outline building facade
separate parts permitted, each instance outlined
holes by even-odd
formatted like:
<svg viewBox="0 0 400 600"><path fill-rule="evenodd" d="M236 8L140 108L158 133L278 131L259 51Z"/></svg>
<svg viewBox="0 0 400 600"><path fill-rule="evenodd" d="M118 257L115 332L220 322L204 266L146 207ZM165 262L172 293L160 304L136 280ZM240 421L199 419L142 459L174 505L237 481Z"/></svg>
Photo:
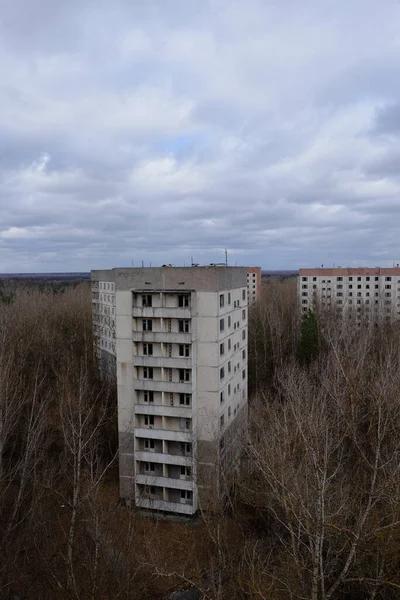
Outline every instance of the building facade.
<svg viewBox="0 0 400 600"><path fill-rule="evenodd" d="M251 304L259 300L261 296L261 290L262 280L261 267L248 267L247 278L248 301L250 305Z"/></svg>
<svg viewBox="0 0 400 600"><path fill-rule="evenodd" d="M344 268L332 268L300 269L298 280L298 298L302 311L306 312L310 309L315 309L317 305L323 308L332 308L341 313L346 313L349 319L353 318L358 322L367 317L374 318L378 315L390 319L400 317L400 268Z"/></svg>
<svg viewBox="0 0 400 600"><path fill-rule="evenodd" d="M109 315L108 297L110 291L111 327L115 315L115 350L118 394L118 410L120 490L121 497L132 501L139 507L191 515L201 507L208 508L223 496L237 466L247 418L247 268L213 266L209 267L177 267L113 269L106 271L92 271L93 316L95 329L101 326L100 349L114 352L104 320L103 301ZM115 306L111 300L111 290L115 292Z"/></svg>

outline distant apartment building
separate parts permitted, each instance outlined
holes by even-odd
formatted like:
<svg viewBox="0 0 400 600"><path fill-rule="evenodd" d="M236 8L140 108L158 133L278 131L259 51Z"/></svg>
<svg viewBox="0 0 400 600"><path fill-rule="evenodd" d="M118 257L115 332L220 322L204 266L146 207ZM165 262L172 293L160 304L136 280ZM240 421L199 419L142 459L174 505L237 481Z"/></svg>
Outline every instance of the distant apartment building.
<svg viewBox="0 0 400 600"><path fill-rule="evenodd" d="M218 266L197 267L125 268L92 272L93 317L99 355L109 360L115 356L117 373L120 489L121 497L134 502L137 507L191 515L201 506L207 508L222 496L238 463L247 417L247 268Z"/></svg>
<svg viewBox="0 0 400 600"><path fill-rule="evenodd" d="M318 306L322 308L332 308L341 313L346 313L349 319L353 318L359 322L366 317L374 318L378 314L388 319L399 318L400 314L400 268L346 268L339 267L335 268L300 269L298 280L298 298L302 311L305 312Z"/></svg>
<svg viewBox="0 0 400 600"><path fill-rule="evenodd" d="M93 329L95 344L95 350L101 370L104 376L115 377L116 371L116 302L115 285L114 281L102 281L95 283L92 282L92 309Z"/></svg>
<svg viewBox="0 0 400 600"><path fill-rule="evenodd" d="M247 278L248 301L250 305L251 304L259 300L261 295L261 290L262 280L261 267L248 267Z"/></svg>

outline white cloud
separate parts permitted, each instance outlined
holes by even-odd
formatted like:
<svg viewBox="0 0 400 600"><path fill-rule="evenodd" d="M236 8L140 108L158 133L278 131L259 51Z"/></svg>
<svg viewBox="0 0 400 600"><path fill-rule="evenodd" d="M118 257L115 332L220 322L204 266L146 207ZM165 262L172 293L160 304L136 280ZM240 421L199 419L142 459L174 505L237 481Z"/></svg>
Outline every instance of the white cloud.
<svg viewBox="0 0 400 600"><path fill-rule="evenodd" d="M398 162L400 154L400 50L398 30L400 7L390 0L377 10L372 0L332 3L259 0L216 0L118 1L112 5L91 0L67 3L57 11L49 0L31 0L28 11L23 0L2 6L0 57L3 68L0 95L0 135L2 142L0 169L0 270L80 270L131 263L132 259L178 263L195 254L197 262L217 260L226 246L237 261L258 263L268 268L312 264L378 262L396 259L400 208Z"/></svg>

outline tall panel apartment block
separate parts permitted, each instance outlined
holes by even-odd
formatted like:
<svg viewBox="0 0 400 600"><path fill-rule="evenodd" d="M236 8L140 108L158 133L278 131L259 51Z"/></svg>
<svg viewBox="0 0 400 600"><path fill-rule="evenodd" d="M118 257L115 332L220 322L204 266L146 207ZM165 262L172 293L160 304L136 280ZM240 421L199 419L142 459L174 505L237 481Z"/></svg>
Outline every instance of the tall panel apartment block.
<svg viewBox="0 0 400 600"><path fill-rule="evenodd" d="M247 421L247 268L211 266L199 267L124 268L92 272L93 294L100 293L105 283L112 283L115 291L115 347L118 394L118 418L120 465L120 496L133 501L139 507L191 515L201 507L211 508L229 486L238 463ZM93 324L101 328L105 322L101 319ZM99 339L109 339L102 332ZM98 303L97 296L93 301L95 308Z"/></svg>
<svg viewBox="0 0 400 600"><path fill-rule="evenodd" d="M261 296L261 290L262 280L261 267L248 267L247 278L248 299L249 305L259 300Z"/></svg>
<svg viewBox="0 0 400 600"><path fill-rule="evenodd" d="M300 269L298 280L298 299L302 312L306 312L319 306L324 309L333 309L347 318L352 319L359 323L366 319L374 321L376 317L383 317L388 320L400 318L400 267L380 268L346 268L338 267L333 268Z"/></svg>

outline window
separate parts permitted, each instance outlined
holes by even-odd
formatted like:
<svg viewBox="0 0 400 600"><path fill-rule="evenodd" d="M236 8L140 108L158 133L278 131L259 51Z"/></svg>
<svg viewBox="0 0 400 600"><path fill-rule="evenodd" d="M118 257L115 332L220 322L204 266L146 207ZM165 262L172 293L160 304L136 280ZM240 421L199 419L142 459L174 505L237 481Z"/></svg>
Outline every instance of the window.
<svg viewBox="0 0 400 600"><path fill-rule="evenodd" d="M232 362L228 361L228 373L232 372L231 371L231 363Z"/></svg>
<svg viewBox="0 0 400 600"><path fill-rule="evenodd" d="M303 281L308 281L308 277L304 277L303 275L302 280Z"/></svg>
<svg viewBox="0 0 400 600"><path fill-rule="evenodd" d="M375 289L379 289L379 285L377 284L375 284Z"/></svg>
<svg viewBox="0 0 400 600"><path fill-rule="evenodd" d="M220 394L220 403L222 404L224 401L225 400L224 395L224 391L221 391Z"/></svg>
<svg viewBox="0 0 400 600"><path fill-rule="evenodd" d="M180 344L179 347L179 356L182 357L190 357L190 345L188 344Z"/></svg>
<svg viewBox="0 0 400 600"><path fill-rule="evenodd" d="M191 453L191 444L189 443L181 442L180 445L180 449L182 454L185 455L190 455Z"/></svg>
<svg viewBox="0 0 400 600"><path fill-rule="evenodd" d="M221 415L220 418L220 428L222 429L224 425L224 415Z"/></svg>
<svg viewBox="0 0 400 600"><path fill-rule="evenodd" d="M231 294L232 293L228 292L228 305L232 304L231 303Z"/></svg>
<svg viewBox="0 0 400 600"><path fill-rule="evenodd" d="M142 306L145 307L152 307L152 295L143 295L142 298Z"/></svg>
<svg viewBox="0 0 400 600"><path fill-rule="evenodd" d="M155 463L153 463L145 462L145 471L148 472L154 472L155 470Z"/></svg>
<svg viewBox="0 0 400 600"><path fill-rule="evenodd" d="M246 300L246 291L244 288L242 291L242 300Z"/></svg>
<svg viewBox="0 0 400 600"><path fill-rule="evenodd" d="M225 373L224 368L223 366L220 370L220 378L221 380L225 377Z"/></svg>
<svg viewBox="0 0 400 600"><path fill-rule="evenodd" d="M144 442L144 448L147 449L154 449L155 447L155 440L151 439L145 439Z"/></svg>
<svg viewBox="0 0 400 600"><path fill-rule="evenodd" d="M144 391L144 401L147 402L154 402L154 392L152 391L146 391L148 390Z"/></svg>
<svg viewBox="0 0 400 600"><path fill-rule="evenodd" d="M190 467L181 466L181 476L186 477L191 477L192 472Z"/></svg>
<svg viewBox="0 0 400 600"><path fill-rule="evenodd" d="M143 327L143 331L152 331L152 320L150 319L143 319L142 323Z"/></svg>
<svg viewBox="0 0 400 600"><path fill-rule="evenodd" d="M303 284L302 287L302 289L307 289L308 288L308 284Z"/></svg>
<svg viewBox="0 0 400 600"><path fill-rule="evenodd" d="M144 367L143 372L143 377L147 379L153 379L153 367Z"/></svg>
<svg viewBox="0 0 400 600"><path fill-rule="evenodd" d="M180 393L180 405L185 406L190 406L191 404L191 396L190 394L186 394Z"/></svg>
<svg viewBox="0 0 400 600"><path fill-rule="evenodd" d="M232 327L231 326L231 316L228 316L228 328Z"/></svg>
<svg viewBox="0 0 400 600"><path fill-rule="evenodd" d="M179 318L178 323L179 332L184 333L188 333L190 329L189 320L185 319L180 319Z"/></svg>
<svg viewBox="0 0 400 600"><path fill-rule="evenodd" d="M385 287L385 289L391 289L391 284L386 284Z"/></svg>
<svg viewBox="0 0 400 600"><path fill-rule="evenodd" d="M360 277L361 276L357 277L357 281L361 281L363 279Z"/></svg>
<svg viewBox="0 0 400 600"><path fill-rule="evenodd" d="M191 369L179 369L179 381L182 382L190 382Z"/></svg>
<svg viewBox="0 0 400 600"><path fill-rule="evenodd" d="M181 497L181 501L191 501L192 499L192 492L188 490L181 490L180 497Z"/></svg>
<svg viewBox="0 0 400 600"><path fill-rule="evenodd" d="M368 275L366 278L366 281L370 281L370 277Z"/></svg>
<svg viewBox="0 0 400 600"><path fill-rule="evenodd" d="M143 346L143 355L149 355L149 356L153 355L153 344L151 343L144 343Z"/></svg>
<svg viewBox="0 0 400 600"><path fill-rule="evenodd" d="M244 340L246 337L246 330L243 330L242 333L242 339Z"/></svg>
<svg viewBox="0 0 400 600"><path fill-rule="evenodd" d="M392 279L392 277L390 276L386 277L385 276L385 281L391 281Z"/></svg>
<svg viewBox="0 0 400 600"><path fill-rule="evenodd" d="M245 320L246 318L246 310L242 310L242 320Z"/></svg>
<svg viewBox="0 0 400 600"><path fill-rule="evenodd" d="M231 417L231 408L229 405L228 410L228 417Z"/></svg>
<svg viewBox="0 0 400 600"><path fill-rule="evenodd" d="M379 281L379 277L375 277L375 281Z"/></svg>
<svg viewBox="0 0 400 600"><path fill-rule="evenodd" d="M337 279L337 281L343 281L343 277L339 276L335 279Z"/></svg>
<svg viewBox="0 0 400 600"><path fill-rule="evenodd" d="M223 356L225 352L224 343L221 343L220 346L220 356Z"/></svg>
<svg viewBox="0 0 400 600"><path fill-rule="evenodd" d="M219 296L220 302L220 307L223 308L224 306L224 294L220 294L220 298Z"/></svg>
<svg viewBox="0 0 400 600"><path fill-rule="evenodd" d="M191 419L183 418L181 418L180 421L180 429L183 430L190 430L191 428Z"/></svg>
<svg viewBox="0 0 400 600"><path fill-rule="evenodd" d="M225 324L224 319L223 317L221 320L220 318L220 332L223 332L225 328Z"/></svg>
<svg viewBox="0 0 400 600"><path fill-rule="evenodd" d="M147 426L153 426L154 424L154 416L152 415L145 415L144 419L146 427Z"/></svg>
<svg viewBox="0 0 400 600"><path fill-rule="evenodd" d="M351 289L353 288L352 284L349 284L348 288L349 286L349 289Z"/></svg>
<svg viewBox="0 0 400 600"><path fill-rule="evenodd" d="M231 386L232 385L228 384L228 395L231 395Z"/></svg>
<svg viewBox="0 0 400 600"><path fill-rule="evenodd" d="M362 286L360 283L358 286L357 284L357 289L361 289L362 287Z"/></svg>
<svg viewBox="0 0 400 600"><path fill-rule="evenodd" d="M231 338L229 338L228 341L228 351L232 350L231 349Z"/></svg>
<svg viewBox="0 0 400 600"><path fill-rule="evenodd" d="M246 358L246 351L244 348L242 351L242 359L245 360Z"/></svg>
<svg viewBox="0 0 400 600"><path fill-rule="evenodd" d="M187 307L189 307L189 295L185 294L186 295L178 295L178 306L182 308Z"/></svg>
<svg viewBox="0 0 400 600"><path fill-rule="evenodd" d="M343 285L342 284L338 284L337 287L337 289L342 289L343 287Z"/></svg>
<svg viewBox="0 0 400 600"><path fill-rule="evenodd" d="M244 368L242 371L242 379L245 379L246 375L246 371Z"/></svg>

